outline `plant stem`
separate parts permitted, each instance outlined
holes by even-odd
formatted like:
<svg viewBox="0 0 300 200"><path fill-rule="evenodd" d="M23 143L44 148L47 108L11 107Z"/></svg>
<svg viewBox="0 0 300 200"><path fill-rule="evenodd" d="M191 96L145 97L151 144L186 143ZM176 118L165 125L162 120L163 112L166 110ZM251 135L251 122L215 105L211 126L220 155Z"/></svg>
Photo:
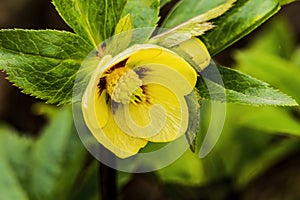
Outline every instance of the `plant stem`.
<svg viewBox="0 0 300 200"><path fill-rule="evenodd" d="M100 162L99 165L100 186L100 194L101 200L117 200L117 174L115 169L111 168ZM101 148L101 152L102 156L109 156L110 152L108 152L105 148Z"/></svg>

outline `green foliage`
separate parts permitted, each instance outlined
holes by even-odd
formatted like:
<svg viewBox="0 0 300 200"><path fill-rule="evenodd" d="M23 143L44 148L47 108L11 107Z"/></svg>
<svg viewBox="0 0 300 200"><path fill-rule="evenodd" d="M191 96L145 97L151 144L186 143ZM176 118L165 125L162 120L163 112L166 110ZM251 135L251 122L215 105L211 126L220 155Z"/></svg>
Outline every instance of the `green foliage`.
<svg viewBox="0 0 300 200"><path fill-rule="evenodd" d="M291 95L299 100L300 95L298 91L298 87L300 82L299 78L300 70L297 66L277 56L263 52L259 50L258 51L250 51L240 52L236 54L238 60L241 67L245 72L253 75L269 82L273 85L281 88L285 92Z"/></svg>
<svg viewBox="0 0 300 200"><path fill-rule="evenodd" d="M154 27L156 27L157 23L159 19L159 11L160 5L159 0L146 0L142 1L134 0L127 0L127 3L123 11L122 15L124 16L128 14L128 13L131 15L133 23L133 28Z"/></svg>
<svg viewBox="0 0 300 200"><path fill-rule="evenodd" d="M237 61L238 68L246 72L262 79L281 89L283 91L293 96L299 103L300 99L299 89L300 81L300 69L296 62L290 59L294 53L295 47L292 36L288 37L284 32L290 33L289 27L283 19L277 18L272 24L266 32L265 32L253 42L251 46L246 50L236 52L235 56ZM263 129L262 119L261 121L258 120L264 118L265 125L270 125L264 127L264 130L271 132L285 133L299 136L300 124L298 120L291 113L286 110L275 108L266 109L266 107L261 114L254 119L253 115L248 115L252 122L254 122L248 125L257 129ZM299 114L299 108L295 108L294 112ZM261 44L262 41L266 41L269 47L268 49L266 44ZM268 42L270 38L273 38L274 43Z"/></svg>
<svg viewBox="0 0 300 200"><path fill-rule="evenodd" d="M194 37L202 35L207 31L215 27L213 26L211 22L207 22L210 20L219 17L231 8L233 4L236 0L230 0L200 15L194 17L178 25L173 28L162 33L157 36L153 37L150 41L150 42L162 45L163 46L168 48L173 46L178 45L183 42Z"/></svg>
<svg viewBox="0 0 300 200"><path fill-rule="evenodd" d="M65 21L73 28L76 34L51 30L40 31L26 30L1 30L0 35L1 40L0 45L0 68L7 72L11 81L26 93L45 100L50 103L59 104L65 104L70 103L73 84L78 70L82 62L91 50L114 33L126 31L131 28L155 27L158 20L160 4L158 0L137 1L133 0L115 1L92 0L86 1L76 0L68 1L54 0L53 2L56 8ZM248 33L276 12L279 8L278 3L270 0L259 3L255 0L243 0L235 3L234 7L213 22L217 27L207 33L203 39L212 54L214 54ZM246 88L247 84L241 82L242 88L236 88L230 83L233 76L228 74L223 76L228 95L227 99L231 102L237 102L258 105L290 105L294 104L291 99L274 90L269 90L263 83L253 82L250 88ZM234 0L220 1L181 1L170 14L164 23L165 27L171 27L191 17L199 16L202 22L218 16L224 12L230 7ZM141 43L146 41L152 33L153 29L149 29L148 33L136 33L127 36L136 42ZM267 98L265 92L271 92L270 98L278 98L273 102L266 102ZM201 16L200 14L213 8L217 8ZM111 42L115 44L121 44L119 40ZM124 49L129 43L122 43ZM190 10L191 5L197 9ZM236 76L243 75L236 72ZM120 45L111 45L115 48ZM205 95L205 91L199 91ZM258 88L254 89L256 83ZM262 5L257 8L257 4ZM239 80L244 81L241 77Z"/></svg>
<svg viewBox="0 0 300 200"><path fill-rule="evenodd" d="M132 22L131 15L129 14L123 17L122 17L118 23L115 28L115 33L114 31L115 36L106 41L106 46L105 53L107 54L116 55L121 52L125 50L130 44L133 36L133 32L131 31L133 27Z"/></svg>
<svg viewBox="0 0 300 200"><path fill-rule="evenodd" d="M2 126L0 130L0 140L1 144L0 149L0 167L1 171L0 188L0 199L18 199L22 200L29 199L26 192L23 188L22 182L18 180L23 177L26 173L28 166L27 152L29 151L30 141L29 139L25 138L18 137L14 131L6 128Z"/></svg>
<svg viewBox="0 0 300 200"><path fill-rule="evenodd" d="M49 30L42 31L24 30L0 30L0 69L5 70L9 76L9 80L22 89L24 93L29 94L48 101L50 103L56 103L63 104L70 103L73 85L76 73L87 54L91 49L87 43L76 35L68 32Z"/></svg>
<svg viewBox="0 0 300 200"><path fill-rule="evenodd" d="M208 156L201 160L201 163L195 173L201 172L202 176L202 182L198 186L197 191L210 186L215 190L224 179L232 182L231 189L240 191L260 175L287 155L299 150L299 133L300 128L299 113L299 108L288 109L281 107L255 107L246 105L228 104L226 114L226 121L222 133L216 146ZM251 42L248 49L236 52L237 68L253 75L257 76L270 83L279 87L287 93L295 96L296 100L300 100L299 94L296 94L298 90L294 87L300 86L297 82L299 78L299 67L295 65L295 59L289 59L296 57L298 51L293 42L293 35L283 33L290 33L289 27L283 19L275 18L261 35ZM202 135L206 133L208 124L210 123L210 106L208 101L203 100L201 108L200 125L196 149L199 149L203 141ZM164 171L159 173L162 179L170 182L178 179L187 171L178 167L176 173L176 178L171 179L169 174ZM225 68L226 74L241 73L236 71ZM186 163L182 164L179 160L172 165L185 165L190 166ZM191 185L189 181L186 182L182 180L180 184ZM251 81L257 82L257 80L250 77ZM189 158L190 162L194 162L193 158ZM225 181L224 185L231 184ZM280 80L287 80L291 79L289 82ZM237 77L244 77L244 74ZM221 74L225 73L221 69ZM229 83L224 82L225 85Z"/></svg>
<svg viewBox="0 0 300 200"><path fill-rule="evenodd" d="M253 43L250 43L248 48L252 49L256 51L266 52L272 54L285 59L290 59L295 47L295 38L289 25L283 18L277 17L275 18L276 22L269 24L261 36L257 37Z"/></svg>
<svg viewBox="0 0 300 200"><path fill-rule="evenodd" d="M249 33L258 26L271 16L275 14L279 10L279 6L278 1L274 0L268 0L264 1L256 0L240 0L235 3L235 6L231 9L224 15L217 19L213 21L213 24L217 26L202 37L201 37L207 46L212 56L224 49ZM225 0L210 1L200 0L184 0L179 2L177 6L173 10L167 18L164 24L165 27L171 27L177 25L190 18L194 17L203 13L227 1ZM194 9L189 9L192 7Z"/></svg>
<svg viewBox="0 0 300 200"><path fill-rule="evenodd" d="M127 0L71 0L67 1L63 0L53 0L53 3L61 16L68 25L80 36L87 41L96 48L102 41L113 35L115 26L119 20L124 6Z"/></svg>
<svg viewBox="0 0 300 200"><path fill-rule="evenodd" d="M84 164L86 152L76 134L76 131L73 125L72 113L68 107L59 110L43 106L41 109L48 115L50 122L43 130L40 137L36 140L32 138L25 138L20 136L14 131L8 128L2 127L0 131L1 142L0 149L1 158L0 166L2 174L0 181L0 199L58 199L67 199L72 197L73 189L73 185Z"/></svg>
<svg viewBox="0 0 300 200"><path fill-rule="evenodd" d="M85 169L81 175L82 175L82 178L77 186L78 186L74 191L73 195L72 195L74 200L80 200L84 199L91 200L99 200L100 191L99 193L98 189L99 191L99 180L95 177L99 177L99 163L94 161L95 162L92 162L90 166L85 168ZM91 162L93 158L91 156Z"/></svg>
<svg viewBox="0 0 300 200"><path fill-rule="evenodd" d="M189 114L189 120L188 124L189 124L185 134L186 134L186 138L188 143L189 143L191 151L194 152L195 152L196 144L196 137L198 132L199 126L200 107L201 101L201 97L198 91L195 89L194 91L187 96L186 95L185 99L187 103Z"/></svg>
<svg viewBox="0 0 300 200"><path fill-rule="evenodd" d="M295 97L297 101L300 101L300 95L298 91L300 82L299 76L300 72L300 68L294 63L288 60L293 54L294 47L293 37L288 37L289 29L286 25L280 25L284 22L278 19L274 26L267 32L258 39L249 49L242 51L238 51L235 56L238 62L239 69L247 73L257 77L268 82L277 87L279 87L285 92ZM270 44L268 49L262 45L262 41L265 41ZM268 42L271 38L275 42Z"/></svg>
<svg viewBox="0 0 300 200"><path fill-rule="evenodd" d="M157 172L160 176L163 182L170 182L182 184L187 185L197 185L205 183L205 176L201 162L197 155L192 153L191 151L186 151L177 161L170 165L162 169L157 171Z"/></svg>
<svg viewBox="0 0 300 200"><path fill-rule="evenodd" d="M236 4L232 9L219 18L212 22L218 27L207 33L203 38L202 36L203 41L207 46L211 55L215 55L224 49L248 34L264 22L273 15L279 11L280 7L277 0L267 0L263 1L257 0L239 0Z"/></svg>
<svg viewBox="0 0 300 200"><path fill-rule="evenodd" d="M123 16L127 15L129 13L131 16L132 20L133 28L137 29L140 28L146 28L150 29L146 31L144 30L135 32L135 35L134 35L132 40L135 41L132 43L145 43L149 38L153 32L154 31L154 27L156 27L159 20L159 11L160 5L159 0L146 0L142 1L134 0L128 0L128 1L123 11Z"/></svg>
<svg viewBox="0 0 300 200"><path fill-rule="evenodd" d="M202 14L228 1L226 0L209 1L201 0L181 0L173 8L170 12L165 20L164 19L163 27L167 28L171 28L176 26L185 21Z"/></svg>
<svg viewBox="0 0 300 200"><path fill-rule="evenodd" d="M300 125L299 120L286 110L278 108L262 108L258 110L256 111L258 112L247 112L247 114L240 119L240 123L245 124L253 129L258 130L262 130L268 133L284 134L288 134L298 136L300 136ZM256 114L259 113L259 115Z"/></svg>
<svg viewBox="0 0 300 200"><path fill-rule="evenodd" d="M206 99L211 99L217 101L225 101L224 94L225 92L226 96L226 101L228 102L244 104L253 105L286 105L293 106L298 105L293 99L282 93L270 87L269 85L250 76L235 70L224 67L219 66L218 69L221 75L223 82L218 82L218 72L210 67L206 68L202 74L204 77L205 81L198 81L197 86L201 96Z"/></svg>
<svg viewBox="0 0 300 200"><path fill-rule="evenodd" d="M120 33L132 30L133 28L131 16L132 15L128 14L126 15L120 19L117 25L116 25L114 34L120 34ZM129 42L131 39L132 38L128 38Z"/></svg>
<svg viewBox="0 0 300 200"><path fill-rule="evenodd" d="M300 122L297 116L300 112L298 107L291 109L286 109L278 107L269 107L259 108L244 106L232 105L228 107L228 120L235 123L230 123L226 125L224 131L226 136L221 138L223 142L219 147L219 152L228 152L226 158L229 159L225 163L228 172L233 176L237 177L237 185L240 187L244 186L250 181L268 168L277 161L287 154L299 149L299 144ZM287 23L282 18L275 18L260 36L255 38L247 49L236 52L235 56L237 63L237 68L272 84L278 87L288 94L293 95L299 103L300 97L296 89L300 74L299 67L289 60L295 49L293 36Z"/></svg>
<svg viewBox="0 0 300 200"><path fill-rule="evenodd" d="M254 179L281 159L288 154L298 149L299 149L299 138L289 137L283 138L273 134L279 134L278 130L283 132L283 128L288 129L289 123L285 124L285 125L281 123L274 128L270 127L279 120L272 122L273 119L263 118L270 114L275 117L282 119L287 116L275 116L279 112L273 112L272 109L277 110L277 108L268 108L252 107L232 104L227 106L227 119L220 139L222 142L217 145L209 156L203 162L209 162L204 164L208 169L210 174L221 169L222 173L220 173L210 179L215 180L224 177L230 177L235 181L234 183L235 187L240 188L244 187ZM218 166L217 169L211 172L212 164L216 165L216 161ZM254 115L259 116L257 120L252 116ZM257 125L264 123L264 126L257 127ZM281 126L281 129L276 130L277 126ZM213 159L213 163L208 161Z"/></svg>

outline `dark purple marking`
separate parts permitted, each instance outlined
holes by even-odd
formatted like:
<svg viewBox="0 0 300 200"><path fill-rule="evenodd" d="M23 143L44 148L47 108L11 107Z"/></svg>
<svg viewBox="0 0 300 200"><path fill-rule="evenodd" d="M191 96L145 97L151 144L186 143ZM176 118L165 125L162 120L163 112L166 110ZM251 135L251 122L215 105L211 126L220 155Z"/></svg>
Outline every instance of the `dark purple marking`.
<svg viewBox="0 0 300 200"><path fill-rule="evenodd" d="M134 68L135 73L136 72L140 79L144 78L146 76L147 72L150 72L151 70L151 69L144 67L136 67L138 68Z"/></svg>

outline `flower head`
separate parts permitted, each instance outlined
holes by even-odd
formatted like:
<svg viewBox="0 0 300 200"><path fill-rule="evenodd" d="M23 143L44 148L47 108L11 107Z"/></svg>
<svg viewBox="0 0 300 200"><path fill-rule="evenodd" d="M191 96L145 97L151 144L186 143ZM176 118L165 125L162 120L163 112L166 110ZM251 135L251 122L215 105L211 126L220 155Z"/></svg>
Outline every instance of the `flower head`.
<svg viewBox="0 0 300 200"><path fill-rule="evenodd" d="M125 158L137 154L139 150L145 146L148 141L155 142L169 142L174 140L181 136L187 131L189 119L188 106L185 97L192 92L197 80L197 74L195 70L187 61L171 50L156 45L148 44L136 45L126 50L113 58L108 55L103 58L94 73L83 96L82 107L84 119L89 129L98 142L100 143L120 158Z"/></svg>

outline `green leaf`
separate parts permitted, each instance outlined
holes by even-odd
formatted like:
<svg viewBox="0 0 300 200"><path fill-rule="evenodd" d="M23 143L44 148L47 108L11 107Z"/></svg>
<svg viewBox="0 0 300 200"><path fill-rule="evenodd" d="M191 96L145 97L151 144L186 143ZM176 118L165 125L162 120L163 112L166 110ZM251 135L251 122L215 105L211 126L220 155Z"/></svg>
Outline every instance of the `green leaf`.
<svg viewBox="0 0 300 200"><path fill-rule="evenodd" d="M31 187L32 195L38 199L55 199L56 196L65 197L67 198L73 194L72 188L77 176L82 168L83 168L86 154L85 148L83 147L82 143L78 137L76 130L73 124L73 116L70 107L66 107L63 109L57 110L54 108L56 112L52 117L51 123L43 130L42 136L32 146L31 156L32 174L30 174L30 178L29 187Z"/></svg>
<svg viewBox="0 0 300 200"><path fill-rule="evenodd" d="M272 88L266 83L258 80L250 76L229 68L218 66L219 72L224 83L224 88L221 83L218 79L219 74L214 70L210 67L206 68L201 74L203 78L198 81L197 86L201 96L206 99L211 99L217 101L224 101L223 92L227 93L226 94L226 101L228 102L244 104L253 105L262 105L285 106L294 106L298 105L293 99L286 95ZM202 81L204 77L205 81ZM209 90L206 88L210 88Z"/></svg>
<svg viewBox="0 0 300 200"><path fill-rule="evenodd" d="M168 48L175 46L181 43L190 39L194 36L198 36L203 34L208 30L209 30L215 27L211 23L207 22L201 23L203 22L198 22L196 18L195 22L193 18L185 24L182 24L172 29L166 31L162 33L151 38L149 41L151 43L157 44L165 47Z"/></svg>
<svg viewBox="0 0 300 200"><path fill-rule="evenodd" d="M289 116L288 108L278 107L256 107L233 104L228 106L227 115L229 121L225 124L223 137L230 136L226 138L222 137L223 138L220 150L219 151L223 156L227 166L231 174L236 177L238 186L242 187L269 168L274 164L299 148L299 138L289 136L285 137L277 136L288 133L283 130L295 132L296 131L295 120L292 116Z"/></svg>
<svg viewBox="0 0 300 200"><path fill-rule="evenodd" d="M227 2L229 1L225 0L216 0L212 1L200 0L180 0L173 8L168 15L164 21L162 26L165 28L172 28L190 19L202 14Z"/></svg>
<svg viewBox="0 0 300 200"><path fill-rule="evenodd" d="M56 103L61 104L70 103L72 94L73 83L77 72L82 62L91 50L91 46L74 34L67 32L48 30L43 31L25 30L0 30L0 69L6 71L9 80L22 89L24 93L32 95L45 100L49 103Z"/></svg>
<svg viewBox="0 0 300 200"><path fill-rule="evenodd" d="M0 198L3 199L12 199L25 200L30 199L26 196L26 192L21 188L20 184L16 178L14 174L14 172L12 168L7 164L6 160L2 158L3 156L1 155L1 158L0 169L2 173L1 175L0 186Z"/></svg>
<svg viewBox="0 0 300 200"><path fill-rule="evenodd" d="M122 17L128 14L130 14L132 21L133 27L134 29L141 28L147 28L147 30L140 29L142 30L139 31L135 31L133 40L134 42L132 43L144 43L152 34L152 33L157 25L157 23L159 20L159 14L160 4L159 0L127 0L127 3L122 13Z"/></svg>
<svg viewBox="0 0 300 200"><path fill-rule="evenodd" d="M120 18L126 0L72 0L68 1L64 0L53 0L53 3L61 16L68 25L80 36L86 40L96 48L103 41L109 37L113 35L115 27Z"/></svg>
<svg viewBox="0 0 300 200"><path fill-rule="evenodd" d="M207 46L209 51L212 56L216 54L235 42L249 33L277 12L280 8L278 0L267 0L263 1L257 0L238 0L235 4L230 10L220 17L212 21L216 27L208 32L203 36L200 37ZM163 27L173 27L187 20L203 13L222 4L227 1L225 0L207 1L205 0L181 0L174 8L166 19Z"/></svg>
<svg viewBox="0 0 300 200"><path fill-rule="evenodd" d="M25 200L30 199L24 187L26 186L26 182L20 182L19 179L24 178L25 173L28 168L27 164L28 162L28 157L26 156L29 150L29 145L30 141L25 138L17 136L14 130L12 130L9 128L1 126L0 131L0 168L1 172L0 185L0 199L16 199Z"/></svg>
<svg viewBox="0 0 300 200"><path fill-rule="evenodd" d="M159 11L160 5L159 0L142 0L144 1L136 0L127 0L127 3L122 13L122 16L126 16L124 15L130 14L132 19L133 24L133 28L154 27L156 27L157 23L159 19Z"/></svg>
<svg viewBox="0 0 300 200"><path fill-rule="evenodd" d="M77 200L81 200L85 199L90 200L98 200L100 199L99 184L99 165L100 163L96 160L94 160L87 169L87 167L85 167L84 171L84 175L80 183L82 187L79 187L79 190L76 190L73 196L75 197L69 199ZM119 178L118 181L119 183Z"/></svg>
<svg viewBox="0 0 300 200"><path fill-rule="evenodd" d="M235 57L238 63L238 66L241 71L259 78L260 79L268 82L276 87L280 88L281 90L294 97L298 101L300 101L300 95L299 91L300 79L299 77L300 73L300 68L292 63L278 56L258 50L248 50L246 51L240 51L236 53Z"/></svg>
<svg viewBox="0 0 300 200"><path fill-rule="evenodd" d="M157 172L164 183L169 182L174 183L178 183L186 185L198 185L204 182L205 180L204 181L205 176L202 164L197 155L192 153L191 151L186 151L180 158L170 165L164 168L157 171Z"/></svg>
<svg viewBox="0 0 300 200"><path fill-rule="evenodd" d="M226 12L233 4L236 0L230 0L225 3L218 6L202 14L192 18L178 25L173 28L162 33L152 38L152 43L162 43L164 47L165 46L169 47L177 45L193 37L194 36L199 36L203 34L214 27L211 22L207 22L207 21L220 16Z"/></svg>
<svg viewBox="0 0 300 200"><path fill-rule="evenodd" d="M240 39L248 34L260 25L277 12L280 8L278 0L267 0L263 1L259 0L239 0L233 8L222 16L212 22L216 27L201 38L206 45L209 51L212 56L216 54Z"/></svg>
<svg viewBox="0 0 300 200"><path fill-rule="evenodd" d="M276 162L295 150L299 148L299 139L295 137L284 137L276 135L278 132L272 132L274 134L268 134L272 131L271 122L267 121L269 119L264 117L264 112L268 112L271 115L278 118L274 123L284 118L284 122L287 115L281 115L277 110L287 113L289 109L282 107L259 107L234 104L227 104L226 115L227 121L222 129L221 142L218 142L210 154L204 159L202 161L205 168L205 175L212 175L217 172L215 179L220 180L222 171L224 176L233 179L236 186L241 188L255 178L255 177L269 168ZM210 110L207 105L203 105L201 109L201 121L206 120L209 118L207 124L211 123L209 114ZM260 118L261 124L265 123L265 129L252 127L251 125L257 121L255 117ZM289 123L287 123L285 129L288 129ZM276 110L273 114L271 114L272 110ZM198 141L201 145L202 140ZM284 124L282 123L282 128L284 128ZM200 128L203 128L202 123Z"/></svg>
<svg viewBox="0 0 300 200"><path fill-rule="evenodd" d="M299 120L298 120L290 113L289 113L287 109L277 108L272 108L267 107L263 108L260 108L260 110L257 109L254 113L255 109L252 109L252 112L250 112L245 113L240 119L238 123L244 126L250 127L250 128L275 134L287 134L294 135L299 137L300 135L300 125Z"/></svg>
<svg viewBox="0 0 300 200"><path fill-rule="evenodd" d="M72 196L74 183L84 165L86 152L76 133L70 108L59 109L43 106L44 112L48 113L50 122L44 129L39 138L35 139L31 138L26 138L18 136L16 132L6 128L0 128L0 168L3 175L0 180L0 199L28 199L32 200L39 199L54 199L58 197L61 199L68 199Z"/></svg>
<svg viewBox="0 0 300 200"><path fill-rule="evenodd" d="M294 37L289 31L290 28L282 18L275 18L261 35L254 40L252 45L246 50L237 51L235 54L235 59L237 62L237 68L249 74L257 77L279 88L284 92L291 95L299 102L300 100L299 90L300 80L299 76L300 72L300 68L292 62L290 61L293 53L294 45L293 39ZM278 108L261 108L260 110L249 112L241 117L240 122L245 126L258 130L262 130L265 132L279 134L289 134L299 136L300 125L298 120L289 112L290 110ZM253 117L254 113L256 113L257 117Z"/></svg>
<svg viewBox="0 0 300 200"><path fill-rule="evenodd" d="M121 52L125 50L130 44L132 40L133 33L132 28L132 21L130 15L131 14L129 14L121 18L116 27L114 36L106 40L106 47L104 52L103 53L115 56L116 55Z"/></svg>
<svg viewBox="0 0 300 200"><path fill-rule="evenodd" d="M199 93L195 88L194 91L185 97L185 99L187 103L189 115L189 120L188 127L185 134L186 136L187 141L190 146L191 151L194 152L196 151L196 139L199 128L200 111L200 107L201 97Z"/></svg>
<svg viewBox="0 0 300 200"><path fill-rule="evenodd" d="M284 92L295 98L299 103L300 97L298 85L300 85L300 77L299 79L300 69L296 62L297 55L297 51L293 52L295 47L294 36L289 30L291 29L283 18L275 18L267 28L253 43L247 50L237 51L234 56L237 63L237 68L246 73L254 76L279 88Z"/></svg>
<svg viewBox="0 0 300 200"><path fill-rule="evenodd" d="M127 15L120 19L117 25L116 26L114 34L119 34L123 32L128 31L132 29L133 29L132 21L131 18L130 14L127 14Z"/></svg>

